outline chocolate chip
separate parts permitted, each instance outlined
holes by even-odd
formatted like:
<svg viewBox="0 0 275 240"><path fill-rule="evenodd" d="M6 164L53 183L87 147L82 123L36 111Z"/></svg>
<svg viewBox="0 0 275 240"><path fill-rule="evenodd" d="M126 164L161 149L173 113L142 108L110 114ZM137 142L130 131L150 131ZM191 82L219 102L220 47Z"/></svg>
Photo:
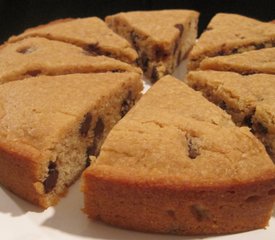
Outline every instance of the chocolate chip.
<svg viewBox="0 0 275 240"><path fill-rule="evenodd" d="M85 167L87 168L88 167L92 164L90 163L95 163L96 159L96 158L95 154L94 156L87 156L86 163Z"/></svg>
<svg viewBox="0 0 275 240"><path fill-rule="evenodd" d="M35 47L27 46L23 46L25 47L21 47L16 50L18 53L25 54L29 54L35 51L37 49Z"/></svg>
<svg viewBox="0 0 275 240"><path fill-rule="evenodd" d="M89 159L89 155L86 159L85 168L88 168L90 166L91 162L90 157Z"/></svg>
<svg viewBox="0 0 275 240"><path fill-rule="evenodd" d="M133 46L137 51L139 48L139 47L137 43L137 41L139 38L137 34L133 31L130 33L130 38Z"/></svg>
<svg viewBox="0 0 275 240"><path fill-rule="evenodd" d="M255 45L255 49L258 50L264 48L265 48L265 44L264 43L260 43Z"/></svg>
<svg viewBox="0 0 275 240"><path fill-rule="evenodd" d="M179 30L179 33L180 37L181 37L184 31L184 27L183 24L176 24L173 26Z"/></svg>
<svg viewBox="0 0 275 240"><path fill-rule="evenodd" d="M252 114L250 114L244 117L243 121L243 125L245 125L251 128L252 126L252 118L254 113Z"/></svg>
<svg viewBox="0 0 275 240"><path fill-rule="evenodd" d="M85 53L89 53L87 54L94 56L101 55L102 53L98 43L91 43L93 44L89 44L84 47Z"/></svg>
<svg viewBox="0 0 275 240"><path fill-rule="evenodd" d="M249 70L245 70L240 73L240 74L244 76L251 75L257 73L257 71Z"/></svg>
<svg viewBox="0 0 275 240"><path fill-rule="evenodd" d="M86 152L87 156L93 155L91 156L96 156L97 145L95 140L94 143L90 146L87 148Z"/></svg>
<svg viewBox="0 0 275 240"><path fill-rule="evenodd" d="M85 168L86 168L90 166L91 161L89 156L98 156L98 152L97 147L98 149L97 145L97 141L95 140L94 139L94 143L90 146L87 148L86 153L87 156L86 161Z"/></svg>
<svg viewBox="0 0 275 240"><path fill-rule="evenodd" d="M80 127L79 131L81 136L84 137L86 137L91 126L92 118L91 112L90 114L89 112L84 115L84 119L81 124Z"/></svg>
<svg viewBox="0 0 275 240"><path fill-rule="evenodd" d="M273 149L269 144L265 143L265 148L267 153L271 156L275 155L274 154L274 150ZM273 161L275 164L274 160Z"/></svg>
<svg viewBox="0 0 275 240"><path fill-rule="evenodd" d="M256 201L260 200L261 197L256 195L254 195L249 197L244 201L249 202L258 202Z"/></svg>
<svg viewBox="0 0 275 240"><path fill-rule="evenodd" d="M197 221L201 222L202 221L209 218L208 215L207 211L202 206L198 205L192 205L191 208L191 213L193 214Z"/></svg>
<svg viewBox="0 0 275 240"><path fill-rule="evenodd" d="M221 109L226 110L227 108L227 106L225 102L223 101L221 101L218 105Z"/></svg>
<svg viewBox="0 0 275 240"><path fill-rule="evenodd" d="M43 185L44 185L44 189L45 193L48 193L53 190L53 189L56 185L58 177L59 172L58 171L56 168L56 163L51 161L50 162L48 168L48 177L44 180Z"/></svg>
<svg viewBox="0 0 275 240"><path fill-rule="evenodd" d="M168 55L168 54L162 46L157 45L155 46L154 47L155 57L157 61L162 60L160 59L165 59Z"/></svg>
<svg viewBox="0 0 275 240"><path fill-rule="evenodd" d="M87 168L90 164L90 160L89 157L90 155L94 156L98 156L99 153L98 144L102 137L104 132L104 123L102 119L100 118L98 118L96 125L94 129L94 135L93 144L87 148L86 153L87 157L86 162L86 166Z"/></svg>
<svg viewBox="0 0 275 240"><path fill-rule="evenodd" d="M159 74L157 70L157 67L155 66L153 66L151 76L151 82L154 83L159 79Z"/></svg>
<svg viewBox="0 0 275 240"><path fill-rule="evenodd" d="M262 123L258 122L254 123L253 127L256 132L260 134L264 135L268 133L268 131L267 127L265 127Z"/></svg>
<svg viewBox="0 0 275 240"><path fill-rule="evenodd" d="M268 195L275 195L275 189L272 189L268 191Z"/></svg>
<svg viewBox="0 0 275 240"><path fill-rule="evenodd" d="M217 55L224 56L222 55L226 55L226 51L222 49L223 50L218 51Z"/></svg>
<svg viewBox="0 0 275 240"><path fill-rule="evenodd" d="M105 128L103 120L100 118L99 117L96 123L96 125L94 129L94 138L99 139L102 137L104 130L104 126Z"/></svg>
<svg viewBox="0 0 275 240"><path fill-rule="evenodd" d="M121 108L120 113L121 117L124 117L126 114L134 104L134 102L132 98L132 94L131 91L130 91L127 96L126 99L124 99L121 105Z"/></svg>
<svg viewBox="0 0 275 240"><path fill-rule="evenodd" d="M41 70L31 70L29 71L28 71L23 75L28 76L34 77L37 76L41 74Z"/></svg>
<svg viewBox="0 0 275 240"><path fill-rule="evenodd" d="M194 138L189 138L187 139L188 145L188 154L189 158L194 159L198 156L200 155L199 148L198 146L193 139Z"/></svg>
<svg viewBox="0 0 275 240"><path fill-rule="evenodd" d="M147 71L149 62L149 58L148 58L146 53L142 52L140 55L140 56L137 60L138 67L139 65L143 70L145 72Z"/></svg>
<svg viewBox="0 0 275 240"><path fill-rule="evenodd" d="M238 53L238 48L233 48L231 51L232 54L234 54Z"/></svg>

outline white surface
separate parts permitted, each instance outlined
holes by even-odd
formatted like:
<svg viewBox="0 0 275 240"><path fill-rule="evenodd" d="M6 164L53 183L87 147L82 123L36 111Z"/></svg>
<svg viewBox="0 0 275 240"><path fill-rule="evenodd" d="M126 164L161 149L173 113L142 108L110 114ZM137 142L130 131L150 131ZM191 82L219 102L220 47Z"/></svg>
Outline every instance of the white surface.
<svg viewBox="0 0 275 240"><path fill-rule="evenodd" d="M259 230L243 233L219 236L201 237L188 237L167 235L149 234L125 230L109 226L99 222L95 222L87 218L85 214L80 210L83 208L83 197L78 182L71 187L67 196L61 200L57 206L51 207L44 211L24 201L0 186L0 240L75 240L94 239L115 240L193 240L198 239L217 240L275 240L275 212L270 221L270 226L266 229ZM183 80L184 71L177 69L174 75ZM146 91L150 86L145 83Z"/></svg>

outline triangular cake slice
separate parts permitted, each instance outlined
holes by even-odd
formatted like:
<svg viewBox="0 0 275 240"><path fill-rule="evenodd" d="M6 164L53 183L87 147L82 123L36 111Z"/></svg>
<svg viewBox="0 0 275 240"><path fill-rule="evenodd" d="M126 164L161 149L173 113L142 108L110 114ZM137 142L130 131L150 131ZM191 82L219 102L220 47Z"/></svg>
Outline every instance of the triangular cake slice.
<svg viewBox="0 0 275 240"><path fill-rule="evenodd" d="M83 174L83 188L85 204L84 210L92 219L99 219L110 224L126 228L143 231L183 234L212 234L236 232L265 227L271 215L275 198L275 166L267 154L263 146L250 132L248 128L244 127L240 128L223 122L213 124L207 117L211 113L211 117L222 118L221 111L215 106L183 83L167 75L158 81L141 99L137 104L111 131L102 147L100 155ZM179 106L179 102L183 105L192 107L190 115L181 111L184 107ZM189 103L189 97L193 92L193 96Z"/></svg>
<svg viewBox="0 0 275 240"><path fill-rule="evenodd" d="M187 77L188 83L191 86L195 89L202 91L204 95L211 101L215 103L231 114L234 121L239 125L248 125L264 144L272 157L275 161L275 90L275 76L267 74L259 74L244 76L236 73L211 71L198 71L190 72Z"/></svg>
<svg viewBox="0 0 275 240"><path fill-rule="evenodd" d="M159 11L146 11L124 12L116 14L111 16L107 16L105 20L109 27L113 29L117 33L127 39L137 51L139 55L138 65L143 69L146 76L154 82L164 75L172 73L181 60L185 58L195 42L197 35L198 12L187 10L161 10Z"/></svg>
<svg viewBox="0 0 275 240"><path fill-rule="evenodd" d="M217 13L211 20L206 29L202 34L193 48L189 56L190 60L189 67L190 70L198 68L200 62L206 57L211 57L221 55L228 55L257 49L273 47L275 46L275 25L270 23L258 21L258 20L235 14L221 13Z"/></svg>
<svg viewBox="0 0 275 240"><path fill-rule="evenodd" d="M202 61L200 65L200 69L206 70L229 71L237 72L244 75L259 73L275 74L275 48L268 48L266 49L255 50L238 54L226 56L219 56L211 58L207 58Z"/></svg>
<svg viewBox="0 0 275 240"><path fill-rule="evenodd" d="M43 37L52 40L56 40L76 45L84 49L94 55L103 55L115 58L128 63L135 63L138 56L136 52L126 40L115 33L110 29L107 26L102 20L96 17L92 17L88 18L68 19L62 19L51 22L47 24L32 28L28 29L21 34L20 35L11 37L8 41L10 42L14 42L30 37Z"/></svg>
<svg viewBox="0 0 275 240"><path fill-rule="evenodd" d="M88 155L97 155L104 139L116 122L121 119L139 97L142 86L139 73L99 73L97 74L74 74L59 76L41 76L27 79L23 81L15 81L0 85L0 183L19 196L33 203L45 208L55 204L66 191L69 185L73 183L80 175L82 171L89 163Z"/></svg>
<svg viewBox="0 0 275 240"><path fill-rule="evenodd" d="M10 81L19 80L30 77L40 75L58 75L76 73L103 72L111 71L115 72L132 71L141 73L140 70L126 63L104 56L93 56L88 52L79 47L70 44L36 37L38 38L29 38L13 43L8 43L1 46L0 51L0 83L4 83Z"/></svg>

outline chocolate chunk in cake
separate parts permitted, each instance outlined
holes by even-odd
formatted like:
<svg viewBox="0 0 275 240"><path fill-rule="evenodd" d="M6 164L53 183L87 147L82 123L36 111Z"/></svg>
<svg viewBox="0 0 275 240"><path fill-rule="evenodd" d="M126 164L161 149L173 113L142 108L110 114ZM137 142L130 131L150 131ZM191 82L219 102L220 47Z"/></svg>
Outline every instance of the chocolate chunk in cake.
<svg viewBox="0 0 275 240"><path fill-rule="evenodd" d="M229 113L236 124L240 126L244 125L250 127L252 132L260 139L269 151L273 160L275 160L275 125L274 121L275 117L275 75L265 74L257 74L244 76L237 73L213 71L209 70L207 71L194 71L189 73L187 77L188 84L193 87L202 92L206 98L218 105L222 102L226 106L225 110Z"/></svg>
<svg viewBox="0 0 275 240"><path fill-rule="evenodd" d="M93 55L103 55L111 57L131 64L135 63L138 56L136 52L130 45L127 41L115 33L110 29L107 26L102 20L96 17L90 17L88 18L64 19L51 22L47 24L25 30L23 33L17 36L13 36L7 41L12 42L16 42L26 38L35 37L41 37L46 38L50 40L54 40L63 42L75 45L84 49L88 52Z"/></svg>
<svg viewBox="0 0 275 240"><path fill-rule="evenodd" d="M98 155L102 144L107 134L121 117L121 104L131 91L132 103L139 98L142 87L139 73L110 73L73 74L58 76L42 76L30 78L20 81L15 81L0 85L0 91L1 107L6 113L0 117L0 183L21 197L33 203L45 208L55 204L73 182L77 179L88 164L87 155ZM133 104L129 104L129 110Z"/></svg>
<svg viewBox="0 0 275 240"><path fill-rule="evenodd" d="M139 59L138 64L143 70L145 74L151 81L153 83L163 76L173 72L180 62L185 57L192 47L195 41L197 34L198 13L190 10L161 10L159 11L140 11L119 13L111 16L107 16L105 20L109 27L117 33L129 41L139 54Z"/></svg>
<svg viewBox="0 0 275 240"><path fill-rule="evenodd" d="M191 51L189 58L190 60L188 69L193 70L199 67L201 61L207 57L212 57L220 55L229 55L254 50L256 49L269 48L273 47L275 43L275 25L268 22L263 22L247 17L235 14L221 13L217 13L211 20L207 27L206 31L204 31Z"/></svg>

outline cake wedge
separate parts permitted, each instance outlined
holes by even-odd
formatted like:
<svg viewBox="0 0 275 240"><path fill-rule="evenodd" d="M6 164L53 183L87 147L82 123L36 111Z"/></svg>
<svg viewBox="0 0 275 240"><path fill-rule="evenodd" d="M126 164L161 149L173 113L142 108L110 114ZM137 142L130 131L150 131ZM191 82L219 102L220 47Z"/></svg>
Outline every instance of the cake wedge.
<svg viewBox="0 0 275 240"><path fill-rule="evenodd" d="M161 10L157 11L144 11L124 12L109 16L104 19L110 28L123 37L127 39L139 54L138 64L143 70L145 74L151 81L153 83L166 74L171 74L181 61L186 58L194 43L197 36L197 28L199 13L191 10Z"/></svg>
<svg viewBox="0 0 275 240"><path fill-rule="evenodd" d="M47 24L25 30L22 34L9 38L8 42L16 42L26 38L33 37L41 37L46 38L50 40L54 40L72 44L80 47L84 49L89 52L93 55L104 55L110 57L132 64L136 62L138 56L136 52L126 40L113 32L102 20L96 17L90 17L88 18L66 19L61 19L51 22Z"/></svg>
<svg viewBox="0 0 275 240"><path fill-rule="evenodd" d="M43 38L35 37L37 38L27 38L14 43L6 43L0 47L0 84L16 80L20 80L31 77L41 75L60 75L76 73L108 72L137 72L141 74L141 70L121 61L105 56L95 56L79 47L58 41L50 40Z"/></svg>
<svg viewBox="0 0 275 240"><path fill-rule="evenodd" d="M187 77L188 84L195 89L200 91L211 101L218 105L229 113L236 124L240 126L245 125L251 127L253 132L264 144L268 152L275 161L275 110L275 76L268 74L257 74L244 76L237 73L213 71L209 70L207 71L194 71L189 73Z"/></svg>
<svg viewBox="0 0 275 240"><path fill-rule="evenodd" d="M222 55L229 55L258 49L274 47L275 45L275 25L269 22L263 22L244 16L236 14L222 13L218 13L212 18L205 31L201 35L192 50L189 57L190 60L188 68L191 70L198 68L200 63L204 58Z"/></svg>
<svg viewBox="0 0 275 240"><path fill-rule="evenodd" d="M275 198L275 166L267 154L263 146L250 132L246 127L239 128L227 121L213 121L207 117L210 113L212 118L223 119L224 113L219 109L183 83L167 75L152 86L137 104L111 131L102 147L100 155L82 175L82 189L84 193L84 211L90 218L100 220L116 226L140 231L191 235L198 234L216 234L237 232L266 227L271 215ZM182 110L188 106L193 106L190 113ZM193 92L193 97L188 101Z"/></svg>
<svg viewBox="0 0 275 240"><path fill-rule="evenodd" d="M255 50L238 54L226 56L220 56L209 58L204 59L200 64L200 69L205 70L229 71L236 72L245 75L258 73L262 73L275 74L275 48L268 48L266 49Z"/></svg>
<svg viewBox="0 0 275 240"><path fill-rule="evenodd" d="M0 184L30 202L45 208L56 204L61 196L65 194L69 186L79 177L81 173L90 163L88 155L98 155L100 147L107 134L117 121L121 119L132 106L139 97L142 89L142 85L139 74L133 73L96 73L92 74L75 74L56 76L42 76L26 79L22 81L15 81L0 85Z"/></svg>

